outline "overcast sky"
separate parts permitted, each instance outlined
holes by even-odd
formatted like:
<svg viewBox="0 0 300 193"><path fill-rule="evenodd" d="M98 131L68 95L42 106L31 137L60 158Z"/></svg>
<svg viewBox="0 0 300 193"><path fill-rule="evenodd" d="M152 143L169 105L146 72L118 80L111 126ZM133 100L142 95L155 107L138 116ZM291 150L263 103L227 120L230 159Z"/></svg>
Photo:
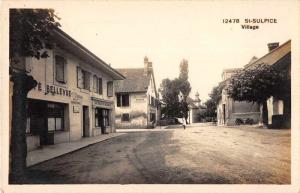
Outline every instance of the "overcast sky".
<svg viewBox="0 0 300 193"><path fill-rule="evenodd" d="M189 61L189 78L192 88L191 97L197 90L203 102L207 99L211 89L221 81L221 74L223 69L230 68L243 67L254 56L260 57L267 53L267 42L278 42L283 43L292 37L293 25L290 15L295 15L297 7L285 2L246 2L242 4L235 1L223 3L214 1L190 2L160 2L156 1L144 2L127 2L93 1L89 2L77 1L71 3L67 0L65 3L55 4L54 8L61 19L62 29L106 62L111 64L113 68L143 67L143 59L146 54L153 64L157 87L159 87L162 79L178 77L180 61L184 58ZM241 30L241 24L223 24L221 20L226 18L237 18L241 20L248 18L277 18L277 24L261 24L258 30Z"/></svg>

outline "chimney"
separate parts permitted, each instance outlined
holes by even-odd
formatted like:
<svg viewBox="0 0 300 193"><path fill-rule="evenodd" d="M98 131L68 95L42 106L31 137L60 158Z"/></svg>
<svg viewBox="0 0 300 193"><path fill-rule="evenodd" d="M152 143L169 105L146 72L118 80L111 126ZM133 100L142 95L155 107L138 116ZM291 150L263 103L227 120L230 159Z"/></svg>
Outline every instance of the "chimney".
<svg viewBox="0 0 300 193"><path fill-rule="evenodd" d="M273 43L269 43L267 44L269 52L270 52L279 46L279 42L271 42Z"/></svg>
<svg viewBox="0 0 300 193"><path fill-rule="evenodd" d="M150 74L152 70L152 62L149 62L147 55L144 59L144 76L146 76L150 75Z"/></svg>

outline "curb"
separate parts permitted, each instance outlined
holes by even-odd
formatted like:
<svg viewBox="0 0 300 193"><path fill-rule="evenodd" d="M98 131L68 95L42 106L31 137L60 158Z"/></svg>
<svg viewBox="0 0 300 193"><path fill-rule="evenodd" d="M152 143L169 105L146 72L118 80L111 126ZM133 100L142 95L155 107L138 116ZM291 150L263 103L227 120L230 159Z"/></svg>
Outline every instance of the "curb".
<svg viewBox="0 0 300 193"><path fill-rule="evenodd" d="M26 167L26 169L29 169L33 167L44 163L52 160L63 156L68 154L73 153L80 150L88 147L92 145L106 141L112 138L119 137L126 134L127 133L122 133L122 134L110 137L110 138L103 139L103 140L91 143L86 145L74 150L72 150L63 154L59 155L43 161L37 163Z"/></svg>

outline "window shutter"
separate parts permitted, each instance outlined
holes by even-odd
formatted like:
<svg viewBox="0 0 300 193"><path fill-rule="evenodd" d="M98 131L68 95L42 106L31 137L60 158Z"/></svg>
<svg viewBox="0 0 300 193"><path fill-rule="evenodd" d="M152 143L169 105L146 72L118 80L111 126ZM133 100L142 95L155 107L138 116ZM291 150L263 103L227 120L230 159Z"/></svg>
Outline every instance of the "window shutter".
<svg viewBox="0 0 300 193"><path fill-rule="evenodd" d="M64 57L64 83L67 83L68 74L67 71L67 61Z"/></svg>
<svg viewBox="0 0 300 193"><path fill-rule="evenodd" d="M77 67L77 87L79 88L83 88L83 84L82 73L82 69L79 67Z"/></svg>
<svg viewBox="0 0 300 193"><path fill-rule="evenodd" d="M102 79L103 78L99 78L99 94L102 95L103 93Z"/></svg>
<svg viewBox="0 0 300 193"><path fill-rule="evenodd" d="M117 94L117 107L120 107L121 105L121 95L119 94Z"/></svg>
<svg viewBox="0 0 300 193"><path fill-rule="evenodd" d="M114 82L111 81L107 82L107 95L108 97L112 97L113 95L113 83Z"/></svg>
<svg viewBox="0 0 300 193"><path fill-rule="evenodd" d="M98 93L98 79L96 75L94 75L93 78L93 92Z"/></svg>
<svg viewBox="0 0 300 193"><path fill-rule="evenodd" d="M63 57L56 55L55 58L55 77L56 81L60 82L64 82L65 80L64 74L65 60Z"/></svg>
<svg viewBox="0 0 300 193"><path fill-rule="evenodd" d="M89 72L87 72L87 88L90 92L92 88L91 87L91 73Z"/></svg>

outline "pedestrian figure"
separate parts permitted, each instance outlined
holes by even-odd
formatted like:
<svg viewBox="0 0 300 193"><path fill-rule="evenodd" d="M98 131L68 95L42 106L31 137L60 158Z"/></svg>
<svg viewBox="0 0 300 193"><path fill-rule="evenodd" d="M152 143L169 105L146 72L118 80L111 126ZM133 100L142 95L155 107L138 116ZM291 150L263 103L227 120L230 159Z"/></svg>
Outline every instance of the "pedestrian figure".
<svg viewBox="0 0 300 193"><path fill-rule="evenodd" d="M185 131L186 125L186 121L184 116L183 119L182 124Z"/></svg>

